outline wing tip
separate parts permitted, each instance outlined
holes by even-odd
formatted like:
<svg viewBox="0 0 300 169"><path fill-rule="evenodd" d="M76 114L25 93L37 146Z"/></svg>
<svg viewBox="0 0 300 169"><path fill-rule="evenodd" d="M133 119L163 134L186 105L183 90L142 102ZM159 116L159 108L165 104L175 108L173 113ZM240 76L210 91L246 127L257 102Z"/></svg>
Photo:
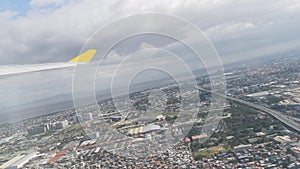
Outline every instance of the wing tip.
<svg viewBox="0 0 300 169"><path fill-rule="evenodd" d="M90 49L86 51L85 52L69 61L69 62L74 63L89 63L92 59L96 53L98 51L94 49Z"/></svg>

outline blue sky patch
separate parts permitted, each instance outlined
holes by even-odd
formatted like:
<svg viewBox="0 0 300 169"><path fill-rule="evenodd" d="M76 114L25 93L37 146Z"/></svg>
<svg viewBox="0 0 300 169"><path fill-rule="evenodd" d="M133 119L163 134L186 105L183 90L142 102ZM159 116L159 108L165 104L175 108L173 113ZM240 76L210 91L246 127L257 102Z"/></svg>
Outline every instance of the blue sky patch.
<svg viewBox="0 0 300 169"><path fill-rule="evenodd" d="M22 16L26 15L26 14L29 9L29 4L30 0L1 0L0 3L0 12L8 10L15 11L17 11L20 16Z"/></svg>

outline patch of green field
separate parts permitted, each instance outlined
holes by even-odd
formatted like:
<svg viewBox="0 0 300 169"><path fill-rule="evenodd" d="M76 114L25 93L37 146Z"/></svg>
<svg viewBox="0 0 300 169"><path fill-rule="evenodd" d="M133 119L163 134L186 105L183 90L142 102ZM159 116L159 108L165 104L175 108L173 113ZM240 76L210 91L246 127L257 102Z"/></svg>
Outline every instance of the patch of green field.
<svg viewBox="0 0 300 169"><path fill-rule="evenodd" d="M194 152L193 155L195 157L200 157L211 158L216 154L221 153L219 152L224 152L225 150L225 148L221 146L214 146L216 147L211 147L207 149L205 149L198 151Z"/></svg>
<svg viewBox="0 0 300 169"><path fill-rule="evenodd" d="M179 114L179 112L165 112L161 114L164 116L178 116Z"/></svg>

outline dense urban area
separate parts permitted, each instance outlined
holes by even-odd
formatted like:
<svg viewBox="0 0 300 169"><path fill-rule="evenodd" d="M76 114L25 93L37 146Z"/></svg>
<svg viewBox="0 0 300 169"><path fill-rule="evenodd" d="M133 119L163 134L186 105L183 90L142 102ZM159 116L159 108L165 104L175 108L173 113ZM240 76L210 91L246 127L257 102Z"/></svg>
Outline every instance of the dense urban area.
<svg viewBox="0 0 300 169"><path fill-rule="evenodd" d="M73 109L54 113L0 126L0 168L102 168L222 168L288 168L293 169L300 168L300 144L299 140L300 124L300 83L299 79L300 71L300 58L291 56L282 58L271 58L249 64L241 63L226 70L226 92L218 97L227 97L217 128L212 128L213 134L203 132L202 128L208 115L212 93L210 89L210 80L208 76L201 76L197 78L200 103L191 106L189 111L198 112L195 118L187 118L182 122L175 122L179 117L184 115L180 110L180 90L177 84L169 84L154 88L166 94L166 106L148 115L141 114L149 108L156 107L149 102L151 89L130 93L130 102L137 111L117 110L115 100L110 99L99 101L98 105L89 105L82 107L77 112ZM131 146L137 147L154 141L158 144L167 145L169 140L165 135L166 130L172 130L172 134L185 135L176 144L144 158L140 155L131 154L123 156L113 152L119 152ZM186 134L178 127L173 127L179 125L191 124L192 128ZM108 127L126 136L122 138L116 136L108 131L104 131ZM189 95L192 91L184 90L182 94Z"/></svg>

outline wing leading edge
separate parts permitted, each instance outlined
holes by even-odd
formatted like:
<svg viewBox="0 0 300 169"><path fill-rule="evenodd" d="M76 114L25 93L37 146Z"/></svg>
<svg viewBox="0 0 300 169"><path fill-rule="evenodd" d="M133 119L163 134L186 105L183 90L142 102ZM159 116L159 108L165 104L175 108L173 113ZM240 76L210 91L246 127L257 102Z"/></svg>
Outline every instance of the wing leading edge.
<svg viewBox="0 0 300 169"><path fill-rule="evenodd" d="M92 59L96 53L96 50L90 49L92 50L88 50L80 55L74 58L68 62L58 63L37 64L33 65L24 65L4 66L0 66L0 76L7 75L22 74L20 73L34 72L47 70L64 68L69 67L75 66L78 63L89 63Z"/></svg>

